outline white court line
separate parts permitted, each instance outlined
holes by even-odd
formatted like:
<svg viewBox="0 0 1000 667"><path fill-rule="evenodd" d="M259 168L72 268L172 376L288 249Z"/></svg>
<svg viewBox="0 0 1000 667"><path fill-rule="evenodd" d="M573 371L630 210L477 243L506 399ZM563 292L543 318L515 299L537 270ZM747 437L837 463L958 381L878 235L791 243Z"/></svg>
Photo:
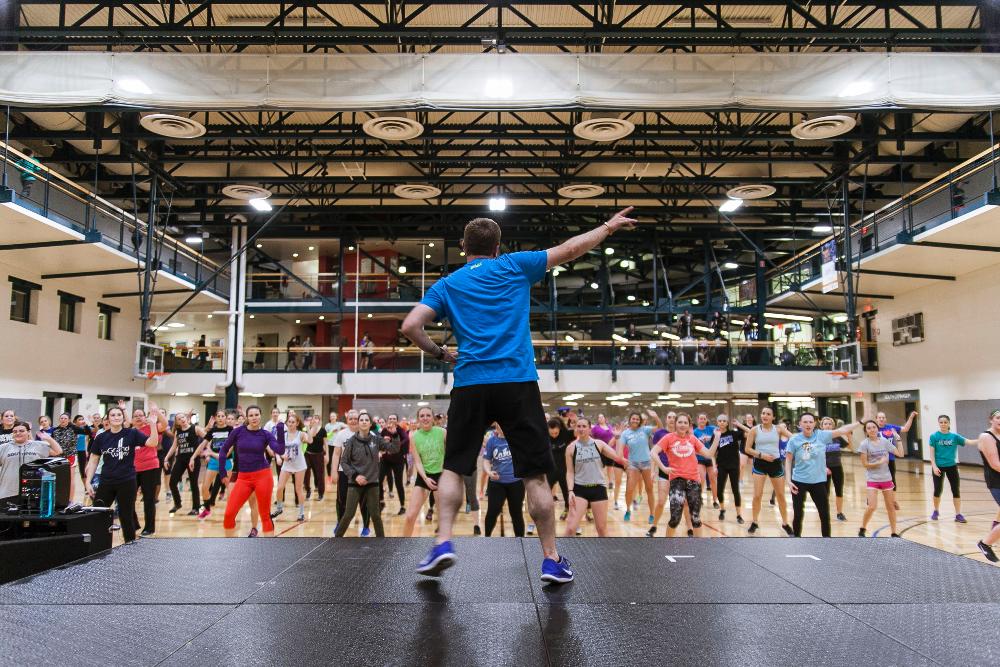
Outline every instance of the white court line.
<svg viewBox="0 0 1000 667"><path fill-rule="evenodd" d="M821 559L811 554L786 554L786 558L807 558L812 559L816 561L820 561Z"/></svg>
<svg viewBox="0 0 1000 667"><path fill-rule="evenodd" d="M677 561L676 559L694 558L694 555L666 555L665 557L668 561L672 563L676 563Z"/></svg>

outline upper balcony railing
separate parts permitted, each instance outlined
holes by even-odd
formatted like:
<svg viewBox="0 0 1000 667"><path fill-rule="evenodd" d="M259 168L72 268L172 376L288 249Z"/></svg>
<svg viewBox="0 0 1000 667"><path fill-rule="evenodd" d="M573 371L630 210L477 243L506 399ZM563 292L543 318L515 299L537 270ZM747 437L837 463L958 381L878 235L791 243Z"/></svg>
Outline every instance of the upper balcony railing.
<svg viewBox="0 0 1000 667"><path fill-rule="evenodd" d="M22 178L28 171L23 166L29 157L0 141L0 163L3 167L2 178L7 187L17 193L17 202L50 220L83 234L99 233L101 243L133 256L144 256L149 235L147 223L80 185L33 159L36 168L31 170L32 181L26 193ZM197 285L219 267L217 263L186 245L164 234L157 234L157 242L162 241L157 269L165 271ZM229 271L225 269L210 282L207 288L219 295L229 295Z"/></svg>
<svg viewBox="0 0 1000 667"><path fill-rule="evenodd" d="M981 153L922 185L904 196L851 224L850 233L852 251L850 261L854 262L899 243L900 237L909 238L954 219L985 204L988 193L998 191L999 145ZM827 237L799 253L782 264L768 276L768 295L777 295L796 288L810 281L821 277L821 251L823 244L835 237L838 243L838 256L845 259L843 243L844 237L842 233L834 237Z"/></svg>
<svg viewBox="0 0 1000 667"><path fill-rule="evenodd" d="M646 370L703 370L738 369L828 370L831 366L831 348L837 343L824 341L764 341L686 339L658 341L579 341L533 340L536 366L543 369ZM346 346L245 346L243 363L245 372L354 372L355 366L359 372L397 371L416 372L444 371L446 366L413 346ZM179 347L166 345L164 370L173 373L198 372L220 372L225 370L227 348L214 346L195 346ZM861 343L862 362L865 370L878 370L874 343Z"/></svg>

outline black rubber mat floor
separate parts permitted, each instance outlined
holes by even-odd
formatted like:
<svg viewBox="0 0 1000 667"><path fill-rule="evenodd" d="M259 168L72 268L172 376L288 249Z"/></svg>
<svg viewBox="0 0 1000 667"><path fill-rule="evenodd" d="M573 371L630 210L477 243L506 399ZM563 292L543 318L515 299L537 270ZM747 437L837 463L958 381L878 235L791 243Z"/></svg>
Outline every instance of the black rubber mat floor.
<svg viewBox="0 0 1000 667"><path fill-rule="evenodd" d="M190 665L194 664L323 665L692 665L997 664L1000 659L1000 569L901 540L877 539L561 539L559 548L572 562L578 581L558 588L539 582L541 552L537 539L457 539L458 564L438 580L419 577L412 570L431 543L429 539L145 539L106 554L0 587L0 663L16 665Z"/></svg>

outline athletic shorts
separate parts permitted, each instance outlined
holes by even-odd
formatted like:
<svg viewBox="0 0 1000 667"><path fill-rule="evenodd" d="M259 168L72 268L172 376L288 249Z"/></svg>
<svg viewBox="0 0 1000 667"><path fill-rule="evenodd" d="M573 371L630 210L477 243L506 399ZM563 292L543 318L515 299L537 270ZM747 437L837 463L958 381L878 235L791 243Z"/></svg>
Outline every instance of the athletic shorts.
<svg viewBox="0 0 1000 667"><path fill-rule="evenodd" d="M698 456L696 456L697 463L700 465L703 465L707 467L713 467L714 463L714 459Z"/></svg>
<svg viewBox="0 0 1000 667"><path fill-rule="evenodd" d="M444 468L463 476L474 473L478 468L483 435L492 422L498 422L510 447L515 476L524 479L553 473L555 468L544 411L537 381L471 385L453 388L448 413L448 432Z"/></svg>
<svg viewBox="0 0 1000 667"><path fill-rule="evenodd" d="M606 485L574 485L574 495L578 498L584 499L591 503L599 502L608 500L607 490Z"/></svg>
<svg viewBox="0 0 1000 667"><path fill-rule="evenodd" d="M417 474L415 482L414 481L415 486L426 489L426 490L430 491L430 488L429 488L421 475ZM427 473L427 477L431 479L436 483L439 479L441 475L440 471L439 473Z"/></svg>
<svg viewBox="0 0 1000 667"><path fill-rule="evenodd" d="M1000 488L988 488L995 502L1000 506Z"/></svg>
<svg viewBox="0 0 1000 667"><path fill-rule="evenodd" d="M65 457L68 461L71 467L75 465L77 457L76 453Z"/></svg>
<svg viewBox="0 0 1000 667"><path fill-rule="evenodd" d="M629 469L637 470L642 471L647 470L651 470L652 466L651 460L637 462L629 461Z"/></svg>
<svg viewBox="0 0 1000 667"><path fill-rule="evenodd" d="M658 475L660 480L669 481L669 476L663 472L664 471L658 469Z"/></svg>
<svg viewBox="0 0 1000 667"><path fill-rule="evenodd" d="M207 469L208 471L217 472L220 470L218 460L219 459L210 457L208 460ZM231 459L227 459L226 464L226 468L227 472L232 470L233 464Z"/></svg>
<svg viewBox="0 0 1000 667"><path fill-rule="evenodd" d="M867 487L872 489L885 490L894 490L894 483L891 481L867 481Z"/></svg>
<svg viewBox="0 0 1000 667"><path fill-rule="evenodd" d="M767 461L755 458L753 459L752 470L753 474L762 475L772 478L782 478L784 475L784 468L780 459L773 461Z"/></svg>

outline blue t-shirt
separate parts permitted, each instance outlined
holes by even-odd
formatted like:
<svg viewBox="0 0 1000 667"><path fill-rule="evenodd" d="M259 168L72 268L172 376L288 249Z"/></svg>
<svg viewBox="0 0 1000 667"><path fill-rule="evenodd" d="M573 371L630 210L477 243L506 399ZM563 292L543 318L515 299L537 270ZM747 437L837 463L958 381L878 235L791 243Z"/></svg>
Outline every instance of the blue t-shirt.
<svg viewBox="0 0 1000 667"><path fill-rule="evenodd" d="M425 293L421 303L431 308L439 319L448 318L459 346L458 361L454 371L454 388L470 385L538 381L529 326L530 292L532 284L542 279L546 273L547 255L546 251L528 251L505 254L493 259L477 259L437 282Z"/></svg>
<svg viewBox="0 0 1000 667"><path fill-rule="evenodd" d="M793 455L792 481L804 483L822 483L826 481L826 452L833 442L833 432L816 429L808 439L803 433L797 433L789 441L785 452Z"/></svg>
<svg viewBox="0 0 1000 667"><path fill-rule="evenodd" d="M492 436L487 442L483 458L491 462L492 469L499 474L499 483L508 484L516 482L520 479L514 475L514 469L509 445L505 439Z"/></svg>
<svg viewBox="0 0 1000 667"><path fill-rule="evenodd" d="M628 429L624 430L618 439L628 447L628 460L632 463L637 463L639 464L650 461L650 441L653 431L653 427L648 425L646 426L640 426L638 430Z"/></svg>
<svg viewBox="0 0 1000 667"><path fill-rule="evenodd" d="M895 445L894 435L902 437L901 434L901 427L893 424L887 424L882 428L880 430L880 435L894 444L890 449L889 456L889 460L892 461L896 458L894 453Z"/></svg>
<svg viewBox="0 0 1000 667"><path fill-rule="evenodd" d="M696 438L702 442L706 449L710 448L716 427L710 424L703 428L697 428L693 429L693 433ZM696 458L699 463L707 463L710 459L699 455Z"/></svg>
<svg viewBox="0 0 1000 667"><path fill-rule="evenodd" d="M964 446L966 438L959 434L951 432L945 434L939 431L932 434L929 439L929 443L934 451L934 460L935 464L938 468L949 467L957 465L957 452L958 448Z"/></svg>

